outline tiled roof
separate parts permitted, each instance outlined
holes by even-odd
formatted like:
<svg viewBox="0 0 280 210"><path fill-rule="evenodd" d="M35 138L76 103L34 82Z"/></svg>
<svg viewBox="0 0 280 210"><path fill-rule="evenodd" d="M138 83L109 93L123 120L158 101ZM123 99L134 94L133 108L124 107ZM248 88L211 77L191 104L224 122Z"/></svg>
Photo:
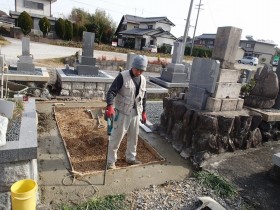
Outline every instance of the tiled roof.
<svg viewBox="0 0 280 210"><path fill-rule="evenodd" d="M134 35L143 35L147 34L151 32L159 32L155 29L145 29L139 28L135 28L133 29L122 31L118 34Z"/></svg>
<svg viewBox="0 0 280 210"><path fill-rule="evenodd" d="M202 35L195 37L198 39L215 39L216 38L216 34L202 34Z"/></svg>
<svg viewBox="0 0 280 210"><path fill-rule="evenodd" d="M146 18L137 16L129 15L124 15L124 19L128 22L135 23L140 23L138 24L142 23L153 22L158 22L165 21L169 23L170 25L175 26L175 24L170 21L167 17L148 17Z"/></svg>
<svg viewBox="0 0 280 210"><path fill-rule="evenodd" d="M175 40L177 38L169 32L167 31L162 30L161 28L157 29L145 29L139 28L135 28L133 29L127 30L119 32L119 34L128 35L132 35L137 36L137 35L141 36L146 35L157 37L161 37L166 34L171 37Z"/></svg>

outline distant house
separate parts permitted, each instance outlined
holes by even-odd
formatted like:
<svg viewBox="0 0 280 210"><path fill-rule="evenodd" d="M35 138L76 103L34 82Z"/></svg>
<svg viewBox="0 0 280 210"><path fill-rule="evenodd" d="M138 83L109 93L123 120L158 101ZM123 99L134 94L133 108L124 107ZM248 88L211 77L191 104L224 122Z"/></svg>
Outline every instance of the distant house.
<svg viewBox="0 0 280 210"><path fill-rule="evenodd" d="M276 44L266 42L262 41L258 41L254 40L251 38L252 39L244 40L240 40L239 47L236 57L236 60L240 59L243 55L246 56L252 56L257 57L259 58L259 62L270 63L275 53L275 48ZM202 35L195 37L194 44L194 46L199 46L209 48L214 48L216 36L216 34L202 34Z"/></svg>
<svg viewBox="0 0 280 210"><path fill-rule="evenodd" d="M216 34L202 34L202 35L195 37L194 44L194 46L200 46L213 49L214 47L216 36Z"/></svg>
<svg viewBox="0 0 280 210"><path fill-rule="evenodd" d="M15 11L10 11L9 13L11 17L15 20L15 25L17 28L18 24L18 18L20 14L24 11L26 11L31 17L33 21L33 27L32 31L35 35L37 33L41 34L39 26L39 20L44 17L47 17L51 24L51 32L54 32L54 27L56 19L57 18L52 17L51 9L51 5L52 3L58 1L56 0L31 0L33 1L27 0L15 0Z"/></svg>
<svg viewBox="0 0 280 210"><path fill-rule="evenodd" d="M272 59L275 54L275 50L276 44L272 43L265 42L261 41L258 41L250 39L251 40L240 40L240 42L239 46L245 50L244 56L250 56L257 57L259 58L259 62L267 63L271 63Z"/></svg>
<svg viewBox="0 0 280 210"><path fill-rule="evenodd" d="M172 26L176 26L166 17L151 17L145 18L136 16L128 15L124 15L121 20L119 24L115 33L118 38L118 46L131 48L141 50L145 46L154 45L160 47L163 45L168 45L173 46L173 44L176 39L176 37L170 33Z"/></svg>

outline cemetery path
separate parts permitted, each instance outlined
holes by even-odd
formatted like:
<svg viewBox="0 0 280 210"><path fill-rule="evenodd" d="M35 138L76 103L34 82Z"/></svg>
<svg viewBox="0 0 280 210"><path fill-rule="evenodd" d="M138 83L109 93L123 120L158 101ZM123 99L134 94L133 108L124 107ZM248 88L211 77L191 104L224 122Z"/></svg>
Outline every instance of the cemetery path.
<svg viewBox="0 0 280 210"><path fill-rule="evenodd" d="M33 56L34 59L42 59L59 58L73 55L78 51L82 52L82 48L67 47L61 46L52 45L43 43L35 42L30 42L30 52ZM18 56L22 54L22 44L21 40L13 38L5 37L11 44L5 46L1 48L1 53L5 55L5 58L8 64L12 64L15 65L18 59L17 55ZM105 56L107 60L113 60L115 59L122 60L126 61L127 57L127 53L121 53L105 51L94 50L94 57L97 58L102 58L102 56ZM152 61L157 59L157 57L148 57L148 59ZM167 60L170 61L169 57Z"/></svg>
<svg viewBox="0 0 280 210"><path fill-rule="evenodd" d="M280 142L266 142L262 146L258 148L240 151L236 151L233 153L227 153L221 154L217 157L213 157L204 165L204 169L213 170L218 171L219 174L223 176L238 187L242 197L256 209L268 209L275 210L280 208L279 198L280 190L280 183L271 178L270 173L273 165L272 162L272 155L280 152Z"/></svg>

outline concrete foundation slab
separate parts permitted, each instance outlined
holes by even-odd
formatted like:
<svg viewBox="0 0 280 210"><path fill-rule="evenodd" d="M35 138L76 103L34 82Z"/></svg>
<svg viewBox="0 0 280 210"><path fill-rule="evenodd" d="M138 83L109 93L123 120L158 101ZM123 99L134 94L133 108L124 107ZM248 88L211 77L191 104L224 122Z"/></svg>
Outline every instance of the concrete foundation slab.
<svg viewBox="0 0 280 210"><path fill-rule="evenodd" d="M57 73L58 76L61 81L66 82L99 82L112 83L114 79L115 78L111 76L105 72L101 70L98 71L103 75L98 77L96 76L77 76L79 75L73 76L67 76L63 71L63 69L58 69L60 68L56 69Z"/></svg>
<svg viewBox="0 0 280 210"><path fill-rule="evenodd" d="M27 82L31 81L40 82L48 82L49 80L49 75L46 69L47 68L41 67L35 67L41 70L42 75L29 74L25 74L18 72L15 71L15 73L5 73L4 75L6 79L7 76L9 80L12 81L23 81Z"/></svg>
<svg viewBox="0 0 280 210"><path fill-rule="evenodd" d="M247 107L247 109L255 111L261 114L264 121L269 122L276 121L280 121L280 110L276 109L259 109L245 106L246 109Z"/></svg>
<svg viewBox="0 0 280 210"><path fill-rule="evenodd" d="M24 102L24 111L22 114L21 124L20 131L19 140L17 141L7 141L5 146L0 147L0 163L5 163L17 161L26 160L37 159L37 117L35 103L35 99L33 98L29 98L29 100Z"/></svg>

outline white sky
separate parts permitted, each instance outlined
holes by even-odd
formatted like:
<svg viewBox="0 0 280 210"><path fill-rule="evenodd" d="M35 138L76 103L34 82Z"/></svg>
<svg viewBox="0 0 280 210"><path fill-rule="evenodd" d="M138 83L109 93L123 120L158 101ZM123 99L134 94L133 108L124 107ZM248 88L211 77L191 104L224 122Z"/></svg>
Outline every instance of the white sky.
<svg viewBox="0 0 280 210"><path fill-rule="evenodd" d="M246 35L252 35L254 39L272 40L280 46L280 31L276 29L279 27L280 13L280 0L202 0L203 8L200 12L196 32L196 36L200 35L203 33L216 33L218 27L225 26L234 26L242 29L242 38L244 39ZM90 13L94 13L96 9L101 9L106 11L112 18L117 26L123 15L127 14L145 17L165 16L176 25L171 28L171 33L177 37L182 36L184 32L190 4L190 0L103 0L56 0L58 1L52 4L52 13L54 17L67 17L70 13L73 7L81 8ZM14 10L14 4L15 0L0 0L0 9L8 13L9 10ZM199 0L194 0L190 23L191 26L195 25L197 13L197 5L199 4ZM190 27L188 35L192 38L194 29L195 27Z"/></svg>

